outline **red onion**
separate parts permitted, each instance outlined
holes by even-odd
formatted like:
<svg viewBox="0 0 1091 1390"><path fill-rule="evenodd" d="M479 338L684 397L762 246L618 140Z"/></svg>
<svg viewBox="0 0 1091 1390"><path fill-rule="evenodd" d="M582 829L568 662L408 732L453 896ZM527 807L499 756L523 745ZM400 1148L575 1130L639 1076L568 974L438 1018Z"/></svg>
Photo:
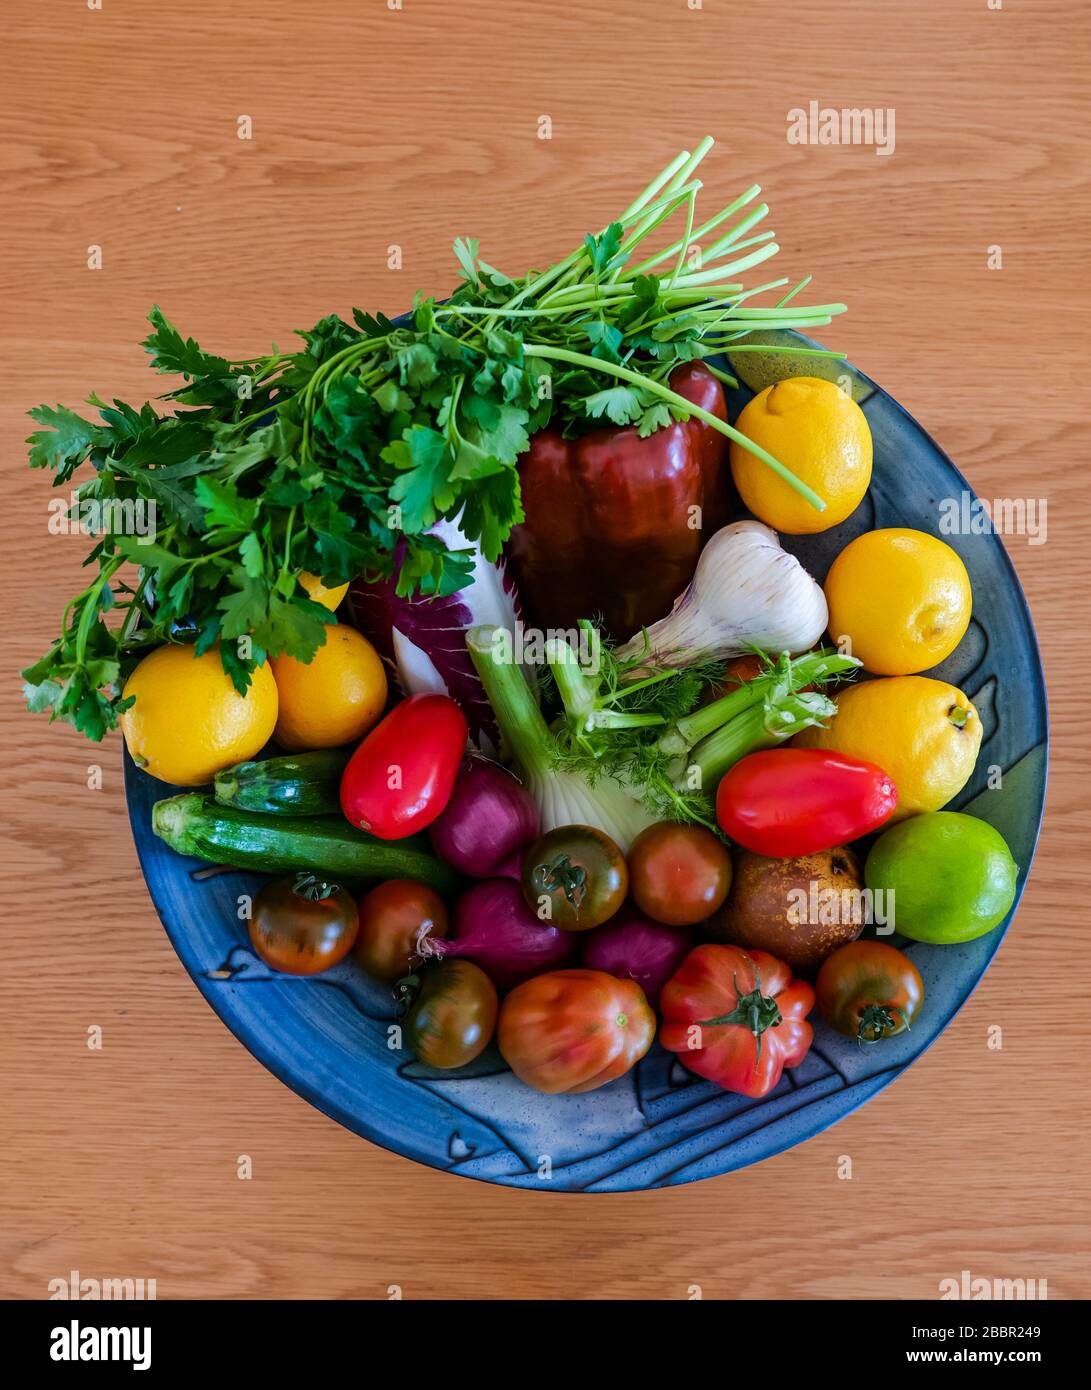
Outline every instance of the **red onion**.
<svg viewBox="0 0 1091 1390"><path fill-rule="evenodd" d="M463 762L446 807L428 830L432 845L439 857L468 876L476 878L518 877L521 851L538 836L540 821L537 805L527 790L508 772L497 764L479 756L471 756Z"/></svg>
<svg viewBox="0 0 1091 1390"><path fill-rule="evenodd" d="M692 948L695 934L689 929L664 926L643 915L628 901L607 923L583 935L581 964L587 968L600 970L620 978L632 979L641 986L652 1007L657 1007L662 988L678 969Z"/></svg>
<svg viewBox="0 0 1091 1390"><path fill-rule="evenodd" d="M530 977L561 966L573 955L576 943L574 935L542 923L527 905L518 883L506 878L487 880L474 885L458 901L455 907L451 934L445 938L425 936L418 941L417 951L424 957L466 956L474 960L490 977L499 990L505 990Z"/></svg>

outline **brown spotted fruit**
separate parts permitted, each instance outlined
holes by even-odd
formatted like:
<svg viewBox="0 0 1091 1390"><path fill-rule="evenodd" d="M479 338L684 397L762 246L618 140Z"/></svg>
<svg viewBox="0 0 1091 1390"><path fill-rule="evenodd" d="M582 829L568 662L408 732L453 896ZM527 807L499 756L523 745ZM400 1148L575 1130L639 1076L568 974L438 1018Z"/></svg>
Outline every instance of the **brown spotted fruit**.
<svg viewBox="0 0 1091 1390"><path fill-rule="evenodd" d="M859 937L867 918L860 861L849 847L837 846L819 853L777 860L746 851L735 854L732 888L725 903L703 926L710 939L764 951L787 963L797 973L814 971L833 950Z"/></svg>

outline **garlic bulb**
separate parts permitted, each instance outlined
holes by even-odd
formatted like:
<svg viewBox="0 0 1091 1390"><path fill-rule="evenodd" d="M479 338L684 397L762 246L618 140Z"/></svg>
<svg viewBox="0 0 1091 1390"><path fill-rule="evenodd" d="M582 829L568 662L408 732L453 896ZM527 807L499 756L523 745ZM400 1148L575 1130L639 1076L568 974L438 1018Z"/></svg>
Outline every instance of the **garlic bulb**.
<svg viewBox="0 0 1091 1390"><path fill-rule="evenodd" d="M754 645L769 653L798 653L811 647L824 633L829 616L823 591L795 557L783 549L775 532L758 521L746 520L733 523L716 532L702 551L693 580L677 599L669 615L647 628L651 656L661 663L680 666L708 658L722 659L747 653ZM620 657L639 657L645 648L643 631L634 636L617 652Z"/></svg>

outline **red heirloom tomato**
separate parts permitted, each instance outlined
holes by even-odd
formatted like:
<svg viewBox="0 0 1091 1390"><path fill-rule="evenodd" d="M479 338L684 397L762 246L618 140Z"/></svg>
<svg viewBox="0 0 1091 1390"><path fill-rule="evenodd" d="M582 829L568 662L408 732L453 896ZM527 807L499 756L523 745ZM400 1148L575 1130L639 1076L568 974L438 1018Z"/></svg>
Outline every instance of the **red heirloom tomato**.
<svg viewBox="0 0 1091 1390"><path fill-rule="evenodd" d="M816 1000L810 984L794 979L788 966L767 953L708 943L695 948L661 993L660 1008L663 1018L658 1040L665 1049L676 1053L687 1068L730 1091L758 1098L771 1092L781 1079L783 1068L798 1066L810 1048L814 1032L806 1019Z"/></svg>
<svg viewBox="0 0 1091 1390"><path fill-rule="evenodd" d="M827 1023L839 1032L863 1042L874 1043L909 1029L916 1020L923 1002L924 988L920 972L912 960L898 949L877 940L862 940L845 945L828 957L821 967L816 982L816 993L819 1010Z"/></svg>
<svg viewBox="0 0 1091 1390"><path fill-rule="evenodd" d="M250 940L259 957L274 969L290 974L304 976L321 972L340 962L352 948L358 929L358 911L352 896L343 887L322 881L312 874L300 873L293 879L279 879L266 883L255 896L249 925Z"/></svg>
<svg viewBox="0 0 1091 1390"><path fill-rule="evenodd" d="M500 1052L517 1077L527 1085L546 1094L573 1093L591 1091L626 1073L649 1050L655 1034L655 1016L638 984L596 970L570 969L541 974L514 988L502 1003L496 1037Z"/></svg>
<svg viewBox="0 0 1091 1390"><path fill-rule="evenodd" d="M717 821L727 835L746 849L770 858L791 858L804 856L847 843L879 827L894 811L898 794L892 778L877 765L834 752L804 748L785 748L755 752L739 760L722 778L717 793Z"/></svg>
<svg viewBox="0 0 1091 1390"><path fill-rule="evenodd" d="M699 826L660 822L642 831L631 846L628 857L631 896L641 910L655 921L670 926L689 926L704 921L723 904L731 884L732 864L726 847L711 831Z"/></svg>
<svg viewBox="0 0 1091 1390"><path fill-rule="evenodd" d="M340 789L342 811L350 823L383 840L400 839L425 828L440 816L450 796L465 750L469 726L457 704L443 694L417 694L398 704L367 736L353 754L343 773Z"/></svg>
<svg viewBox="0 0 1091 1390"><path fill-rule="evenodd" d="M431 888L414 880L392 879L378 884L363 897L359 906L359 931L355 944L354 957L365 972L379 980L396 981L410 972L422 935L444 938L449 930L449 917L443 901Z"/></svg>

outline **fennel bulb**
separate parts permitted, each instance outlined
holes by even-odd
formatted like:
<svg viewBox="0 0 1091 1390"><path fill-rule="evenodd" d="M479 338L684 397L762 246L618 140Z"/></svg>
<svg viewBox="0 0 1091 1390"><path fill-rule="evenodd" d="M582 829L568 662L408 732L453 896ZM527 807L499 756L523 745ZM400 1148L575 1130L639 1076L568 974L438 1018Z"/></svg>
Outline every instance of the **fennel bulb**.
<svg viewBox="0 0 1091 1390"><path fill-rule="evenodd" d="M578 824L593 826L607 834L625 854L638 834L658 819L641 803L642 789L630 789L607 773L596 779L593 786L582 774L557 767L558 746L542 715L522 668L511 657L510 634L497 625L478 625L468 631L465 643L490 703L496 722L520 769L524 785L539 807L543 832L565 825Z"/></svg>

